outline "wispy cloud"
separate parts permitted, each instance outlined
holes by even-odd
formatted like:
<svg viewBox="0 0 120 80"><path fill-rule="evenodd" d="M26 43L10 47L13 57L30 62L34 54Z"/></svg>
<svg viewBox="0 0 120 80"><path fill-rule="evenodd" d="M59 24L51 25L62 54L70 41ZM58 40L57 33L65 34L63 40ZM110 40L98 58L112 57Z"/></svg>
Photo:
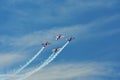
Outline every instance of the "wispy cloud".
<svg viewBox="0 0 120 80"><path fill-rule="evenodd" d="M49 30L39 31L33 33L23 36L20 38L15 39L11 42L14 42L10 44L13 45L20 45L31 46L36 45L41 42L49 41L52 42L50 41L55 41L55 36L59 34L61 34L65 35L63 34L68 35L66 34L71 35L75 34L75 32L78 33L79 27L73 27L75 28L71 27L66 27L64 28L54 28Z"/></svg>
<svg viewBox="0 0 120 80"><path fill-rule="evenodd" d="M6 53L8 54L4 53L6 54L0 54L0 70L4 69L6 67L16 63L20 61L24 58L24 56L16 53Z"/></svg>
<svg viewBox="0 0 120 80"><path fill-rule="evenodd" d="M97 10L101 8L107 9L112 7L112 8L118 4L118 0L108 0L110 1L106 0L94 0L90 1L86 0L88 1L79 0L73 1L75 0L68 0L61 2L61 4L58 3L53 1L45 0L39 0L41 1L37 0L33 1L34 0L14 0L10 1L12 0L7 0L7 5L2 7L4 11L5 10L9 12L15 14L13 15L9 15L13 17L10 17L9 20L11 22L6 22L14 26L18 25L22 27L23 25L18 24L20 23L24 23L24 22L28 23L29 22L34 24L35 22L35 24L42 23L58 23L65 22L69 20L77 15L80 15L82 12L82 14L86 12L92 11L96 9ZM15 24L13 25L10 23L14 23ZM24 6L24 7L20 7L20 6ZM30 7L25 7L27 6L28 6ZM18 23L16 24L14 22Z"/></svg>
<svg viewBox="0 0 120 80"><path fill-rule="evenodd" d="M102 35L103 33L104 35L102 36L107 35L114 34L119 32L119 29L109 30L103 32L103 31L96 32L100 29L104 27L104 28L106 27L102 25L108 24L115 20L119 19L120 15L116 14L118 15L114 15L109 17L103 17L96 20L92 21L87 24L81 25L81 24L70 26L63 27L59 28L55 27L48 30L42 30L33 32L29 34L24 35L20 37L11 37L7 36L9 37L5 36L1 37L1 38L0 42L10 44L8 45L27 47L37 45L41 43L39 42L51 41L49 42L54 41L56 35L61 34L65 35L66 37L73 36L81 35L77 38L81 37L81 39L85 37L85 36L88 37L95 35L93 34L99 35L98 37ZM95 30L97 31L94 31Z"/></svg>
<svg viewBox="0 0 120 80"><path fill-rule="evenodd" d="M110 77L112 78L119 77L119 73L116 73L117 68L116 70L114 67L118 66L118 64L109 62L99 62L101 63L93 62L84 62L82 63L68 63L54 64L50 66L43 69L37 73L33 75L27 79L25 80L36 80L40 79L45 80L62 80L77 79L77 80L81 79L85 80L89 78L94 78L92 79L96 78L97 75L98 80L99 80L99 78L101 76L105 76L109 78ZM104 80L105 79L101 79L100 80Z"/></svg>
<svg viewBox="0 0 120 80"><path fill-rule="evenodd" d="M81 37L81 39L87 39L99 37L111 36L115 34L119 34L120 32L120 27L119 29L117 24L116 28L114 28L115 27L110 25L110 24L115 21L120 19L120 15L118 14L116 14L108 17L104 17L94 20L89 23L84 25L80 25L79 27L82 27L84 31L78 35L82 36ZM113 27L112 29L109 27Z"/></svg>

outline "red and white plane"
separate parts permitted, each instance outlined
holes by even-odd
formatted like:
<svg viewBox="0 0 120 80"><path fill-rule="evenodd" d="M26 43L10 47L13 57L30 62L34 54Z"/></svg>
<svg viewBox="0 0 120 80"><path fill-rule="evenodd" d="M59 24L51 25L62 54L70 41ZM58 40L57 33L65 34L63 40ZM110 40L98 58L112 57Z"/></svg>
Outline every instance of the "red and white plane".
<svg viewBox="0 0 120 80"><path fill-rule="evenodd" d="M56 40L58 40L64 38L64 36L60 34L56 36Z"/></svg>
<svg viewBox="0 0 120 80"><path fill-rule="evenodd" d="M73 40L74 39L76 38L73 37L71 37L67 39L68 42L69 40L69 42Z"/></svg>
<svg viewBox="0 0 120 80"><path fill-rule="evenodd" d="M46 43L42 43L43 46L45 47L51 44L52 43L47 42Z"/></svg>
<svg viewBox="0 0 120 80"><path fill-rule="evenodd" d="M56 48L51 51L55 53L57 52L62 48Z"/></svg>

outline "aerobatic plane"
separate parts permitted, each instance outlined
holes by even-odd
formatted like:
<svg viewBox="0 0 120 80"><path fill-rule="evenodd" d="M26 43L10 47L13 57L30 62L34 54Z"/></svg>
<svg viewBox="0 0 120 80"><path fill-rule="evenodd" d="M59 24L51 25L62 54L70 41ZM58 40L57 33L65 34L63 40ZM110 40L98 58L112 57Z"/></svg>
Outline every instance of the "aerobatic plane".
<svg viewBox="0 0 120 80"><path fill-rule="evenodd" d="M44 43L41 44L45 47L51 44L48 42Z"/></svg>
<svg viewBox="0 0 120 80"><path fill-rule="evenodd" d="M62 38L64 38L64 36L60 34L56 36L56 40L58 40Z"/></svg>
<svg viewBox="0 0 120 80"><path fill-rule="evenodd" d="M55 53L57 52L62 48L56 48L51 51Z"/></svg>
<svg viewBox="0 0 120 80"><path fill-rule="evenodd" d="M76 38L73 37L71 37L67 39L68 42L69 40L69 42L73 40L74 39Z"/></svg>

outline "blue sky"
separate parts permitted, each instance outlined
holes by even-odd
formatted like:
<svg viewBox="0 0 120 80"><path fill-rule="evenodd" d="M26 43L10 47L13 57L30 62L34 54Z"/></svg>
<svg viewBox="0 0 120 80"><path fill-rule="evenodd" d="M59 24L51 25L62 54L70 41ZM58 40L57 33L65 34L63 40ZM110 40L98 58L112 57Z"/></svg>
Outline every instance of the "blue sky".
<svg viewBox="0 0 120 80"><path fill-rule="evenodd" d="M61 53L55 60L46 67L26 80L40 80L38 79L45 80L86 80L120 80L120 62L119 64L120 58L120 36L119 38L120 32L120 5L119 7L120 1L118 0L59 0L61 1L55 0L1 0L0 3L0 74L4 74L8 73L13 72L18 69L20 65L24 65L42 46L40 44L46 41L50 41L53 45L48 46L43 52L31 65L26 68L24 72L29 69L33 69L42 62L52 53L51 50L56 47L60 47L64 44L66 39L58 40L60 41L55 41L55 35L62 34L66 36L65 38L72 36L76 37Z"/></svg>

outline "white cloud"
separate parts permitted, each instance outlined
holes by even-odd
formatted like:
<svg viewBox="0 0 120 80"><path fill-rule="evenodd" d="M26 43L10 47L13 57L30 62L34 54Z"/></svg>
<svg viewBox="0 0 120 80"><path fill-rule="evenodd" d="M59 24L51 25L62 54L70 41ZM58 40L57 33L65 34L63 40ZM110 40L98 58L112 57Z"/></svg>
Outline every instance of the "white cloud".
<svg viewBox="0 0 120 80"><path fill-rule="evenodd" d="M24 58L24 56L16 53L9 53L5 54L0 54L0 69L1 71L4 67L11 66L9 65L14 64L20 61Z"/></svg>
<svg viewBox="0 0 120 80"><path fill-rule="evenodd" d="M109 30L109 26L105 26L107 24L108 25L113 22L120 19L120 15L118 14L113 15L108 17L103 17L90 22L90 23L84 25L80 25L82 26L84 31L82 32L84 33L79 34L82 40L83 39L89 39L99 37L104 37L109 36L120 33L120 28L110 29ZM104 28L106 28L107 27L107 30L104 30Z"/></svg>
<svg viewBox="0 0 120 80"><path fill-rule="evenodd" d="M107 1L109 0L90 0L92 1L86 0L88 1L80 0L74 0L76 1L72 0L66 0L65 5L61 6L60 10L59 11L60 14L63 15L67 15L74 12L78 11L79 13L83 13L87 11L90 11L91 9L91 11L96 9L105 8L110 8L116 5L117 3L117 1L115 0L114 1L112 0Z"/></svg>
<svg viewBox="0 0 120 80"><path fill-rule="evenodd" d="M101 25L108 24L113 21L115 20L119 20L120 18L120 14L113 14L115 15L108 16L104 16L95 20L91 21L89 24L85 24L90 26L91 29L91 27L96 28L100 27Z"/></svg>
<svg viewBox="0 0 120 80"><path fill-rule="evenodd" d="M8 0L6 2L8 1L7 6L1 7L4 9L11 12L16 13L14 14L18 16L10 15L13 17L9 19L10 23L14 23L15 24L14 22L17 20L19 22L23 22L23 21L27 22L38 23L47 23L45 22L50 23L50 22L61 23L63 21L64 23L67 19L68 20L74 16L76 16L77 12L78 14L85 13L87 11L91 11L97 9L97 10L101 8L110 8L115 6L118 2L117 0L95 0L89 1L79 0L73 1L75 0L66 0L61 4L56 4L56 2L52 1L54 2L47 0L33 0L35 1L31 0ZM22 3L29 4L33 4L33 8L31 9L27 8L21 9L22 8L18 8L15 6L20 4ZM36 6L34 9L34 5L40 6L41 8L36 9ZM16 7L11 7L11 5L14 6Z"/></svg>
<svg viewBox="0 0 120 80"><path fill-rule="evenodd" d="M98 37L103 36L107 35L106 36L114 34L119 33L119 29L109 30L104 32L100 31L102 32L96 32L98 31L94 32L93 30L100 30L98 29L103 27L101 26L106 27L102 25L107 24L108 24L113 21L119 19L120 15L117 14L112 16L107 17L103 17L90 22L87 24L85 24L81 25L81 24L64 27L58 28L57 27L49 29L50 30L42 30L33 32L29 34L24 35L20 37L9 37L5 36L1 37L1 38L0 42L6 44L8 44L16 47L19 46L23 48L31 47L32 46L39 45L43 42L49 41L51 42L55 42L55 36L59 34L62 34L66 36L66 38L71 36L75 36L76 38L76 35L79 40L79 38L81 39L93 37L97 37L96 36Z"/></svg>
<svg viewBox="0 0 120 80"><path fill-rule="evenodd" d="M78 31L80 31L79 27L66 27L62 28L54 28L49 30L39 31L26 35L19 38L13 39L11 45L17 45L20 46L20 45L24 46L22 45L27 46L31 46L36 45L41 43L39 42L44 42L48 41L52 42L50 41L55 41L55 36L59 34L63 34L64 35L65 33L65 36L70 35L70 36L74 34L79 33Z"/></svg>
<svg viewBox="0 0 120 80"><path fill-rule="evenodd" d="M66 63L58 64L54 64L43 69L30 77L24 80L39 80L37 79L46 80L67 80L77 78L81 79L82 78L87 78L92 77L94 79L97 75L99 79L99 76L114 77L116 76L117 78L119 73L116 73L116 70L113 68L116 66L118 66L118 64L116 65L115 63L105 62L101 63L103 62L95 63L97 62L92 62L86 63L87 62L83 63ZM30 69L32 70L35 68Z"/></svg>

